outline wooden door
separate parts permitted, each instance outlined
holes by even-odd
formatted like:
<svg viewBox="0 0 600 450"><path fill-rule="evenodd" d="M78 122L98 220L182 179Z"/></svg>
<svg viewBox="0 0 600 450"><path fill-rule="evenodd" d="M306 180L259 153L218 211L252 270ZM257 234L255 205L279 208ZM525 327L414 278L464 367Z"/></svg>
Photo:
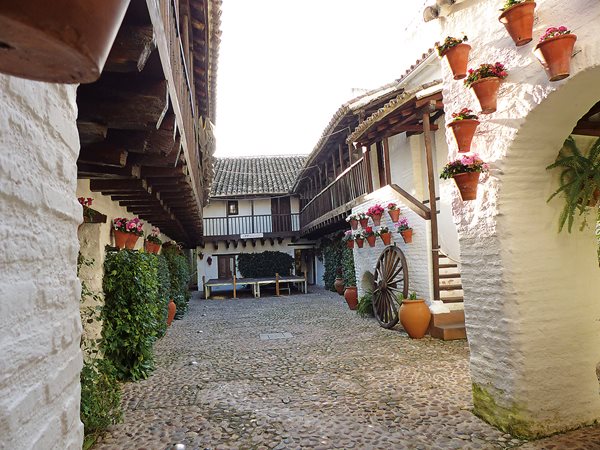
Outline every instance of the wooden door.
<svg viewBox="0 0 600 450"><path fill-rule="evenodd" d="M271 199L272 227L273 233L291 231L291 208L290 197L280 197Z"/></svg>
<svg viewBox="0 0 600 450"><path fill-rule="evenodd" d="M235 270L235 255L220 255L217 257L218 261L218 279L233 279L233 274Z"/></svg>

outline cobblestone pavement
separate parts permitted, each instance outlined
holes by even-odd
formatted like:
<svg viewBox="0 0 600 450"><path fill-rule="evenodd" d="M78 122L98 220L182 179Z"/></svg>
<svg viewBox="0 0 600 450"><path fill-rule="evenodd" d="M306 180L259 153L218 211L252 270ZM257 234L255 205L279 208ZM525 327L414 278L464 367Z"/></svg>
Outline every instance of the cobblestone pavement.
<svg viewBox="0 0 600 450"><path fill-rule="evenodd" d="M347 308L342 296L318 290L314 294L275 298L201 301L195 296L185 319L176 322L156 347L157 370L149 380L124 386L125 422L111 428L97 443L94 450L125 449L161 450L178 448L195 449L478 449L524 448L531 449L600 448L600 428L589 428L535 442L525 443L500 432L471 414L470 380L468 369L468 349L466 341L444 342L428 338L412 340L401 330L384 330L372 319L362 319Z"/></svg>

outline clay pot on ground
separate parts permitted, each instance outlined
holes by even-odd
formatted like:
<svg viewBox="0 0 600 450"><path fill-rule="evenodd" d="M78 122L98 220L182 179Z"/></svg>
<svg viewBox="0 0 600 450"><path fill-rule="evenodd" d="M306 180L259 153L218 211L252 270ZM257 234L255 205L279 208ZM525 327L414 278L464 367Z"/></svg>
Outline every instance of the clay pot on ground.
<svg viewBox="0 0 600 450"><path fill-rule="evenodd" d="M118 249L122 249L125 248L127 241L129 237L130 233L125 232L118 230L113 230L114 234L115 241L115 245Z"/></svg>
<svg viewBox="0 0 600 450"><path fill-rule="evenodd" d="M480 174L479 172L470 172L456 175L453 178L460 192L463 201L475 200L477 196L477 191Z"/></svg>
<svg viewBox="0 0 600 450"><path fill-rule="evenodd" d="M372 236L368 236L366 239L370 247L374 247L375 245L376 240L376 236L374 235L370 235Z"/></svg>
<svg viewBox="0 0 600 450"><path fill-rule="evenodd" d="M400 232L405 243L408 244L412 243L413 230L412 229L408 229Z"/></svg>
<svg viewBox="0 0 600 450"><path fill-rule="evenodd" d="M358 227L358 220L353 219L351 220L350 221L350 225L352 230L356 230Z"/></svg>
<svg viewBox="0 0 600 450"><path fill-rule="evenodd" d="M523 46L532 41L532 35L534 19L534 11L536 6L536 2L527 1L513 6L507 9L499 16L499 20L505 27L511 37L517 46Z"/></svg>
<svg viewBox="0 0 600 450"><path fill-rule="evenodd" d="M533 52L543 66L550 81L558 81L567 78L570 74L570 64L573 52L574 45L578 37L573 34L566 34L557 36L538 43Z"/></svg>
<svg viewBox="0 0 600 450"><path fill-rule="evenodd" d="M176 305L173 300L174 299L170 299L170 301L168 305L167 325L170 326L173 321L176 314Z"/></svg>
<svg viewBox="0 0 600 450"><path fill-rule="evenodd" d="M414 339L419 339L424 336L428 329L431 317L431 313L424 299L418 299L414 300L403 300L399 311L400 323L409 336Z"/></svg>
<svg viewBox="0 0 600 450"><path fill-rule="evenodd" d="M33 80L57 83L89 83L97 80L103 68L128 6L130 0L63 0L59 2L50 2L46 0L29 0L25 1L8 1L0 2L0 41L4 46L0 60L0 72Z"/></svg>
<svg viewBox="0 0 600 450"><path fill-rule="evenodd" d="M367 227L368 225L369 219L368 218L364 219L359 219L360 225L363 229Z"/></svg>
<svg viewBox="0 0 600 450"><path fill-rule="evenodd" d="M127 233L128 235L127 240L125 244L125 248L128 249L134 249L139 237L137 234L131 233Z"/></svg>
<svg viewBox="0 0 600 450"><path fill-rule="evenodd" d="M469 54L472 46L462 43L450 48L441 55L445 57L453 74L454 80L459 80L465 78L467 73L467 66Z"/></svg>
<svg viewBox="0 0 600 450"><path fill-rule="evenodd" d="M154 254L158 254L159 251L161 246L160 244L154 243L149 241L145 241L145 246L146 252Z"/></svg>
<svg viewBox="0 0 600 450"><path fill-rule="evenodd" d="M358 248L363 248L364 243L364 239L362 238L356 238L355 241Z"/></svg>
<svg viewBox="0 0 600 450"><path fill-rule="evenodd" d="M449 124L448 127L452 129L458 146L458 153L466 153L470 151L472 140L478 125L481 123L474 119L465 119L463 120L457 120Z"/></svg>
<svg viewBox="0 0 600 450"><path fill-rule="evenodd" d="M346 241L347 248L352 249L354 248L354 240L350 240Z"/></svg>
<svg viewBox="0 0 600 450"><path fill-rule="evenodd" d="M377 214L372 216L371 217L375 226L379 226L380 224L382 215L381 214Z"/></svg>
<svg viewBox="0 0 600 450"><path fill-rule="evenodd" d="M343 295L345 287L344 282L344 280L340 277L335 278L334 287L336 291L339 295Z"/></svg>
<svg viewBox="0 0 600 450"><path fill-rule="evenodd" d="M500 84L500 79L496 77L486 77L488 78L483 78L472 83L470 87L478 100L480 105L482 114L489 114L495 112L497 109L497 97Z"/></svg>
<svg viewBox="0 0 600 450"><path fill-rule="evenodd" d="M349 309L354 310L356 310L358 303L358 297L357 290L356 286L349 286L351 287L346 287L344 293L344 297L348 305Z"/></svg>
<svg viewBox="0 0 600 450"><path fill-rule="evenodd" d="M382 242L383 240L384 245L390 245L391 241L391 233L387 232L389 233L381 233L380 235Z"/></svg>
<svg viewBox="0 0 600 450"><path fill-rule="evenodd" d="M397 223L399 221L399 217L401 212L400 208L395 210L388 210L388 213L393 223Z"/></svg>

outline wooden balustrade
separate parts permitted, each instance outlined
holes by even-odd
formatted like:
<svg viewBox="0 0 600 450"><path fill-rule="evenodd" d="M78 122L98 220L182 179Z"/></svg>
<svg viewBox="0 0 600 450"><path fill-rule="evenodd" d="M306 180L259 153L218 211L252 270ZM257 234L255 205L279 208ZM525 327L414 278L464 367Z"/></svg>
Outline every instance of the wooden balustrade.
<svg viewBox="0 0 600 450"><path fill-rule="evenodd" d="M212 217L204 218L204 237L230 237L245 234L261 233L268 237L268 235L283 235L287 234L291 235L297 233L300 228L299 214L295 213L291 214L259 215L242 216Z"/></svg>

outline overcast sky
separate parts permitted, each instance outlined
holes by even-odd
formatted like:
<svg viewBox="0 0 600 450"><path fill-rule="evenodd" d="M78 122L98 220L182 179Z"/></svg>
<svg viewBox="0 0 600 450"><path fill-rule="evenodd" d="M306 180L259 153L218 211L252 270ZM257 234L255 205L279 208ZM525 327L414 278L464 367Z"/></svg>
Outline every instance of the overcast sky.
<svg viewBox="0 0 600 450"><path fill-rule="evenodd" d="M217 156L293 154L307 154L312 150L332 116L342 103L359 94L351 89L372 89L397 79L433 42L423 42L413 48L408 49L402 35L406 28L421 21L424 0L225 0L222 6L222 39L219 59L217 89Z"/></svg>

